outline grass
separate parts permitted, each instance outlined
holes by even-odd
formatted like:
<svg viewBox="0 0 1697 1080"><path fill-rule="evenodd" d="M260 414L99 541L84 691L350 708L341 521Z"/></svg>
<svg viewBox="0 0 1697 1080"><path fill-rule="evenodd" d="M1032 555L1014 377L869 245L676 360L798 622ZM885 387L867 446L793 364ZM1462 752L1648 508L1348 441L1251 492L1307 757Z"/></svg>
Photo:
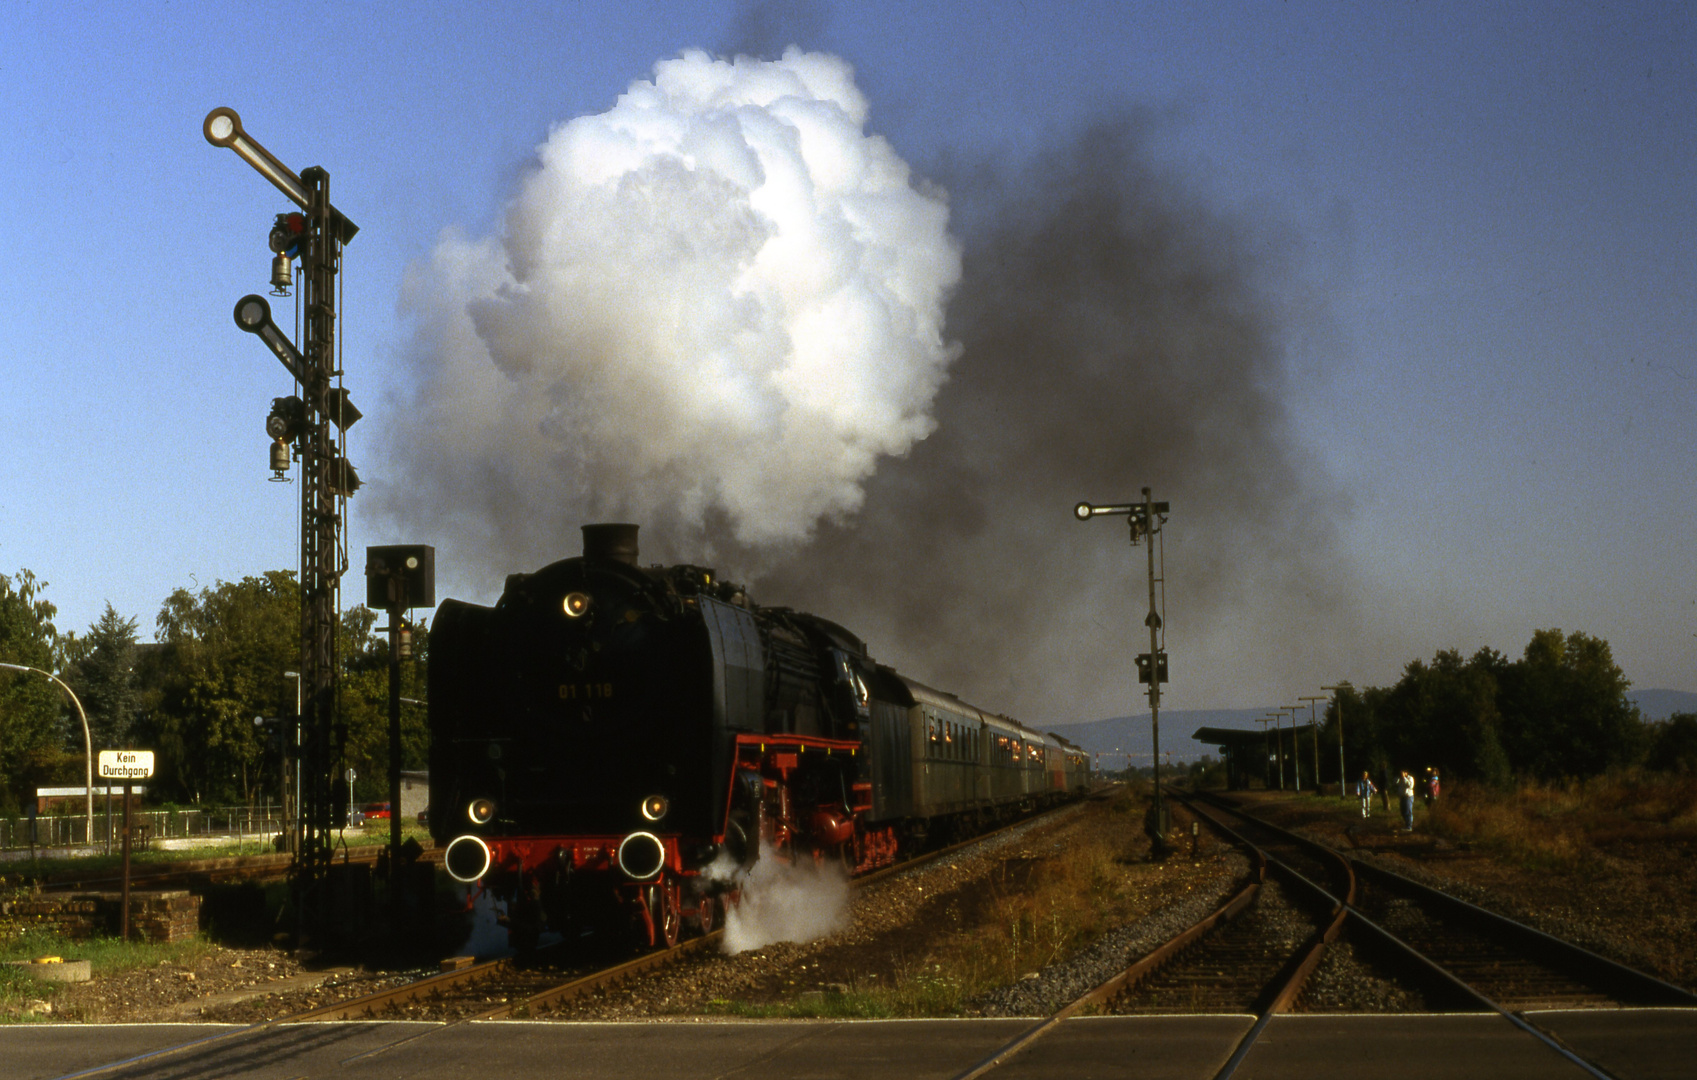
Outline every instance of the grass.
<svg viewBox="0 0 1697 1080"><path fill-rule="evenodd" d="M1508 793L1475 784L1456 783L1427 816L1426 829L1453 842L1465 844L1527 869L1582 870L1606 846L1617 843L1697 839L1697 776L1632 771L1558 784L1527 783Z"/></svg>
<svg viewBox="0 0 1697 1080"><path fill-rule="evenodd" d="M129 942L103 937L74 941L48 931L29 929L0 943L0 961L35 960L54 956L66 961L89 960L94 977L142 968L154 967L164 962L191 964L213 947L203 939L167 944ZM22 968L8 963L0 963L0 1024L36 1022L51 1017L40 1009L40 1003L52 1004L65 988L65 984L38 979Z"/></svg>
<svg viewBox="0 0 1697 1080"><path fill-rule="evenodd" d="M841 992L807 992L776 1003L712 1000L706 1010L721 1015L757 1018L876 1018L962 1015L976 998L1077 952L1108 931L1124 924L1136 901L1164 871L1145 861L1141 827L1142 799L1123 790L1108 802L1087 805L1086 819L1065 859L1008 860L1019 869L1002 881L993 876L965 898L956 894L939 910L928 911L925 917L945 929L928 942L926 955L901 958L890 978L855 979Z"/></svg>

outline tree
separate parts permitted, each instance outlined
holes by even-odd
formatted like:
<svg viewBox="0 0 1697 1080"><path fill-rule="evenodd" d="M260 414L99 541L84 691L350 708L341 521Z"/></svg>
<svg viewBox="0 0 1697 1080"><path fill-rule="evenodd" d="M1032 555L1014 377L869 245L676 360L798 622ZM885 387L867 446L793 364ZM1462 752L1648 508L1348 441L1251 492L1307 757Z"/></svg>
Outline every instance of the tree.
<svg viewBox="0 0 1697 1080"><path fill-rule="evenodd" d="M254 798L263 781L265 731L254 722L257 717L293 715L296 688L283 674L299 665L300 593L293 572L271 571L193 593L178 588L164 603L157 619L158 648L146 656L140 668L152 702L140 733L159 753L153 785L161 793L191 801L244 802Z"/></svg>
<svg viewBox="0 0 1697 1080"><path fill-rule="evenodd" d="M1564 635L1560 629L1536 630L1521 661L1505 674L1501 706L1509 757L1516 770L1545 780L1589 776L1641 760L1648 736L1637 710L1625 696L1631 684L1613 661L1609 643L1580 632Z"/></svg>
<svg viewBox="0 0 1697 1080"><path fill-rule="evenodd" d="M347 763L356 770L355 801L380 801L388 798L389 745L388 740L388 637L374 630L380 614L362 606L343 613L339 646L343 663L341 715L347 729ZM423 769L428 763L429 737L424 709L403 701L400 713L402 736L402 769ZM402 698L424 701L429 647L428 627L419 623L413 633L413 658L401 663Z"/></svg>
<svg viewBox="0 0 1697 1080"><path fill-rule="evenodd" d="M1392 767L1416 771L1433 766L1448 775L1500 784L1507 781L1509 769L1498 732L1502 722L1497 707L1498 677L1504 664L1501 655L1486 649L1464 662L1457 650L1441 650L1429 664L1417 660L1408 665L1400 682L1373 701L1373 718L1381 752Z"/></svg>
<svg viewBox="0 0 1697 1080"><path fill-rule="evenodd" d="M71 639L67 644L68 662L63 676L82 702L87 713L93 742L98 748L123 748L128 745L131 728L141 707L141 690L137 675L137 619L122 617L108 602L101 618L90 626L87 636Z"/></svg>
<svg viewBox="0 0 1697 1080"><path fill-rule="evenodd" d="M0 670L0 807L15 811L61 764L68 729L63 720L62 692L47 679L31 673ZM14 577L0 574L0 661L53 672L59 653L59 635L52 622L57 609L42 596L47 586L25 568Z"/></svg>
<svg viewBox="0 0 1697 1080"><path fill-rule="evenodd" d="M1697 714L1682 713L1671 716L1666 721L1651 726L1649 750L1646 759L1646 766L1651 769L1684 774L1697 774Z"/></svg>

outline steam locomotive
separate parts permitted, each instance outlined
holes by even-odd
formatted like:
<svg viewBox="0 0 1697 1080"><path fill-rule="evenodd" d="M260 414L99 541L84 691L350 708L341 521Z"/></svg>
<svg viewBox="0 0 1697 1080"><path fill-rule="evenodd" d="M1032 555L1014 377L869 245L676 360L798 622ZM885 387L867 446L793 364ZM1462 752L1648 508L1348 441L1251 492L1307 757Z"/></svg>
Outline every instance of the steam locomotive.
<svg viewBox="0 0 1697 1080"><path fill-rule="evenodd" d="M584 525L584 554L510 579L493 608L448 600L439 605L431 637L429 710L432 784L428 819L450 875L505 902L510 940L523 950L544 930L629 924L647 944L674 945L686 927L711 931L745 870L761 857L840 859L856 874L880 867L932 836L972 833L1000 819L1081 793L1090 784L1088 757L1079 747L915 682L872 660L860 638L830 620L788 609L759 607L737 586L696 565L639 567L636 525Z"/></svg>

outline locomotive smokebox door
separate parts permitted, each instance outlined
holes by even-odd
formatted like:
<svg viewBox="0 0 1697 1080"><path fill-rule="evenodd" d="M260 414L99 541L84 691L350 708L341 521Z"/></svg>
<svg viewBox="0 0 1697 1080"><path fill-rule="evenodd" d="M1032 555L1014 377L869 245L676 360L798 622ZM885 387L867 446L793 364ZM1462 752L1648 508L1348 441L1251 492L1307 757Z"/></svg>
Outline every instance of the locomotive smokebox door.
<svg viewBox="0 0 1697 1080"><path fill-rule="evenodd" d="M427 545L368 546L366 570L368 593L366 605L375 610L388 610L394 607L417 608L434 607L434 547Z"/></svg>

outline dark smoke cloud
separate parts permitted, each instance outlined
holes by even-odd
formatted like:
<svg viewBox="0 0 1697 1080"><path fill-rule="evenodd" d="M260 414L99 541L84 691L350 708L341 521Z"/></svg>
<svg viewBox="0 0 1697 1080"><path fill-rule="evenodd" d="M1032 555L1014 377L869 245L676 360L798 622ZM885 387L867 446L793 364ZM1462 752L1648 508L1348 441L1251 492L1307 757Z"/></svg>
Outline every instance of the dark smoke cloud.
<svg viewBox="0 0 1697 1080"><path fill-rule="evenodd" d="M726 38L715 51L724 56L742 55L770 59L780 57L787 46L794 44L810 47L823 40L830 17L830 5L814 0L763 0L740 4Z"/></svg>
<svg viewBox="0 0 1697 1080"><path fill-rule="evenodd" d="M960 220L980 223L966 239L962 284L949 309L947 331L965 346L934 406L938 429L901 459L887 460L867 483L865 505L854 517L822 525L815 542L760 576L758 596L826 613L865 634L879 657L976 703L1047 723L1131 712L1130 652L1147 650L1145 552L1130 550L1123 520L1074 521L1073 504L1135 501L1146 484L1173 507L1165 538L1166 597L1174 679L1205 690L1191 705L1228 704L1246 670L1278 665L1253 642L1298 639L1340 619L1342 583L1332 525L1343 500L1293 436L1285 339L1295 313L1280 293L1277 237L1212 211L1151 159L1151 122L1123 117L1095 124L1016 171L987 165L945 177Z"/></svg>
<svg viewBox="0 0 1697 1080"><path fill-rule="evenodd" d="M415 267L405 303L419 326L388 451L393 478L364 498L408 538L437 544L443 594L490 602L505 575L579 553L578 525L603 519L641 522L643 562L697 562L750 585L757 601L814 610L862 634L880 661L977 704L1042 724L1137 712L1130 655L1146 650L1144 549L1129 550L1123 521L1074 521L1074 503L1135 501L1144 485L1173 506L1163 545L1172 707L1240 706L1286 700L1355 646L1350 583L1333 529L1347 503L1297 438L1290 409L1293 340L1307 331L1289 236L1216 210L1151 151L1158 124L1132 112L1097 123L1023 161L958 161L937 171L943 187L910 176L886 142L864 133L865 104L841 60L793 51L778 62L725 64L693 52L656 66L656 83L636 83L611 112L558 126L514 198L501 237L445 235L429 265ZM786 181L782 199L759 185L766 175ZM697 165L679 167L678 131ZM744 55L772 51L751 35ZM824 207L817 221L786 207Z"/></svg>

